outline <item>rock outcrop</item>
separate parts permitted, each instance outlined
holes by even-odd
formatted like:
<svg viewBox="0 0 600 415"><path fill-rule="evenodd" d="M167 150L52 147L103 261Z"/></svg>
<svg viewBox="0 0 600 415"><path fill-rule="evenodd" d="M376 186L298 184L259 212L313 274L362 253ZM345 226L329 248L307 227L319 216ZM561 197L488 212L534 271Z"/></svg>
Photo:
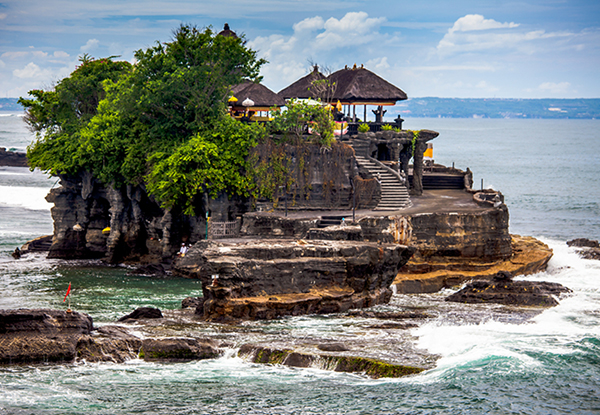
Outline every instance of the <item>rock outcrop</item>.
<svg viewBox="0 0 600 415"><path fill-rule="evenodd" d="M204 299L201 314L207 320L248 319L269 319L287 315L342 312L352 308L367 307L388 302L392 293L389 288L399 268L410 258L415 249L396 244L360 243L344 241L303 241L278 240L266 242L256 241L217 242L197 243L186 256L175 263L173 274L202 280Z"/></svg>
<svg viewBox="0 0 600 415"><path fill-rule="evenodd" d="M147 339L143 341L139 357L149 361L184 361L206 359L215 358L222 355L215 342L209 339L168 338L166 339Z"/></svg>
<svg viewBox="0 0 600 415"><path fill-rule="evenodd" d="M582 259L600 260L600 243L596 240L592 240L585 238L578 238L573 240L567 241L568 246L577 248L577 252Z"/></svg>
<svg viewBox="0 0 600 415"><path fill-rule="evenodd" d="M510 272L499 272L490 280L477 280L470 283L462 289L446 298L447 301L466 303L494 303L517 306L526 306L549 307L558 305L557 297L561 294L570 292L571 290L557 283L527 281L514 281Z"/></svg>
<svg viewBox="0 0 600 415"><path fill-rule="evenodd" d="M18 309L20 310L0 310L0 363L26 363L71 361L75 359L77 344L81 335L87 335L91 333L93 326L92 318L88 315L81 313L42 309L34 310Z"/></svg>
<svg viewBox="0 0 600 415"><path fill-rule="evenodd" d="M491 260L485 261L477 258L449 257L444 256L424 258L418 255L413 256L398 274L394 282L395 288L399 293L427 293L436 292L442 289L458 285L470 279L478 279L491 278L500 271L506 271L516 275L524 275L533 274L545 270L552 255L552 250L545 244L535 238L512 235L512 255L506 259Z"/></svg>
<svg viewBox="0 0 600 415"><path fill-rule="evenodd" d="M0 147L0 166L21 167L28 167L28 162L25 153L18 152L14 151L7 151L5 147Z"/></svg>
<svg viewBox="0 0 600 415"><path fill-rule="evenodd" d="M163 318L162 312L158 309L153 307L139 307L131 313L122 317L118 320L119 322L131 320L148 319L152 319Z"/></svg>

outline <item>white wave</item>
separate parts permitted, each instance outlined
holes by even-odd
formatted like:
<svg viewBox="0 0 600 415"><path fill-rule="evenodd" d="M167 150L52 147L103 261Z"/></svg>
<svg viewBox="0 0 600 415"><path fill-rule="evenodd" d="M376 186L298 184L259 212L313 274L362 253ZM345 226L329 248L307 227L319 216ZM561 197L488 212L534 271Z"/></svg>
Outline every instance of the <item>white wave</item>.
<svg viewBox="0 0 600 415"><path fill-rule="evenodd" d="M0 205L15 207L20 207L33 210L49 210L53 205L45 200L45 198L49 191L49 188L33 187L5 186L0 186Z"/></svg>
<svg viewBox="0 0 600 415"><path fill-rule="evenodd" d="M573 345L585 337L600 338L600 261L581 259L573 248L569 248L563 241L544 240L553 249L554 254L546 272L519 278L524 280L557 282L571 289L572 293L561 296L559 305L545 310L525 323L517 324L503 321L489 320L479 324L461 325L444 321L443 317L413 330L412 334L418 337L418 346L441 356L436 369L420 377L420 381L434 381L457 367L471 367L481 365L490 360L506 359L507 365L524 370L536 367L541 364L531 357L530 352L541 352L551 354L569 354L577 352Z"/></svg>

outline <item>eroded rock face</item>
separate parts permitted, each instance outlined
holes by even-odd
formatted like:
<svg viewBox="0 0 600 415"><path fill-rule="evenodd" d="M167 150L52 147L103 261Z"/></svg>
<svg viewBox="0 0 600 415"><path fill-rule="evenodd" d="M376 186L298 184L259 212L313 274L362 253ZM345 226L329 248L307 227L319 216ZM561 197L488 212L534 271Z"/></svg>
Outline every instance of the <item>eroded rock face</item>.
<svg viewBox="0 0 600 415"><path fill-rule="evenodd" d="M390 286L399 268L408 261L415 249L400 245L342 241L299 241L280 240L267 242L254 241L231 243L221 243L209 242L196 244L187 255L175 264L174 274L202 280L204 300L202 313L205 319L218 320L230 318L239 319L259 319L301 314L342 312L352 308L360 308L388 302L391 296Z"/></svg>
<svg viewBox="0 0 600 415"><path fill-rule="evenodd" d="M76 347L80 336L90 334L93 327L92 317L82 313L43 309L35 310L19 309L21 310L0 310L0 364L73 361L76 356Z"/></svg>
<svg viewBox="0 0 600 415"><path fill-rule="evenodd" d="M469 303L494 303L518 306L527 306L550 307L558 305L557 297L562 293L567 293L572 291L558 283L526 281L514 281L511 274L507 272L499 272L492 280L477 280L470 283L464 288L446 298L446 301Z"/></svg>

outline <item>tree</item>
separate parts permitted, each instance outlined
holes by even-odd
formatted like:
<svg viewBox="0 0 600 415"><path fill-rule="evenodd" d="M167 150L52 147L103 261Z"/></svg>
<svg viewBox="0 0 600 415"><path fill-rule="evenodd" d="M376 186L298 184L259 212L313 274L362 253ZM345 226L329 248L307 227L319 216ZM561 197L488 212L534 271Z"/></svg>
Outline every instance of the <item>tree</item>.
<svg viewBox="0 0 600 415"><path fill-rule="evenodd" d="M37 167L52 174L73 173L79 168L76 162L72 157L79 143L79 133L97 112L98 103L105 97L104 81L115 81L126 74L130 73L132 68L128 62L120 61L113 61L113 57L95 60L85 54L79 61L83 63L68 77L59 82L52 91L34 90L29 92L30 98L20 98L19 102L25 109L25 115L24 119L32 131L36 132L36 141L28 147L28 157L31 167Z"/></svg>
<svg viewBox="0 0 600 415"><path fill-rule="evenodd" d="M218 36L209 27L201 31L195 27L183 25L174 31L172 40L135 52L136 64L116 77L105 77L94 84L91 78L93 71L81 82L82 68L100 64L84 55L82 66L57 86L54 92L31 91L36 99L22 101L31 114L30 126L47 132L30 148L31 165L54 174L73 174L85 170L91 172L104 183L118 186L125 183L148 184L147 190L166 207L182 206L191 212L198 193L225 191L244 194L243 175L247 149L254 144L260 128L234 124L226 113L226 102L232 86L246 79L258 80L260 67L265 61L256 57L256 52L246 47L243 38ZM97 86L96 90L86 89L88 84Z"/></svg>

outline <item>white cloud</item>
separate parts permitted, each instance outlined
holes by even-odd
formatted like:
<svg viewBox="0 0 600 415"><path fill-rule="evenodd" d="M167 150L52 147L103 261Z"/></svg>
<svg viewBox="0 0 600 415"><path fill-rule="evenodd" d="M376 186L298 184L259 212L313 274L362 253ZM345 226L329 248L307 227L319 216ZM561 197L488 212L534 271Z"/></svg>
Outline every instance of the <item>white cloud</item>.
<svg viewBox="0 0 600 415"><path fill-rule="evenodd" d="M572 85L568 82L552 83L554 82L546 82L539 85L538 89L544 92L548 92L556 94L563 94L568 92L571 86Z"/></svg>
<svg viewBox="0 0 600 415"><path fill-rule="evenodd" d="M320 48L325 49L333 49L345 45L351 45L355 46L368 43L379 36L378 29L386 20L385 18L369 18L367 12L349 12L343 18L339 20L332 17L325 22L324 27L325 31L317 36L315 45Z"/></svg>
<svg viewBox="0 0 600 415"><path fill-rule="evenodd" d="M0 68L4 68L6 65L1 59L0 62Z"/></svg>
<svg viewBox="0 0 600 415"><path fill-rule="evenodd" d="M460 18L454 23L453 27L448 30L448 33L461 32L473 31L503 28L514 28L520 25L513 22L509 23L501 23L491 19L485 19L484 16L476 14L470 14Z"/></svg>
<svg viewBox="0 0 600 415"><path fill-rule="evenodd" d="M32 62L30 62L22 69L17 69L13 70L13 75L17 77L22 79L35 78L42 76L42 71L39 66Z"/></svg>
<svg viewBox="0 0 600 415"><path fill-rule="evenodd" d="M100 43L98 39L89 39L85 45L81 46L80 50L83 52L89 52L95 49L99 46Z"/></svg>
<svg viewBox="0 0 600 415"><path fill-rule="evenodd" d="M2 20L6 19L7 15L6 13L0 13L0 20Z"/></svg>
<svg viewBox="0 0 600 415"><path fill-rule="evenodd" d="M464 52L488 51L494 49L517 49L526 53L532 53L536 50L530 42L545 39L574 36L567 32L553 32L547 33L543 30L528 31L516 30L520 25L514 22L506 23L501 23L491 19L486 19L480 15L467 15L458 19L439 42L437 46L437 51L441 56Z"/></svg>
<svg viewBox="0 0 600 415"><path fill-rule="evenodd" d="M13 59L19 59L25 57L30 53L26 51L15 51L13 52L6 52L1 55L2 58Z"/></svg>
<svg viewBox="0 0 600 415"><path fill-rule="evenodd" d="M65 58L69 58L70 56L69 54L63 51L55 51L53 54L54 58L60 59Z"/></svg>
<svg viewBox="0 0 600 415"><path fill-rule="evenodd" d="M324 28L325 22L321 16L315 16L317 17L307 18L299 22L294 24L293 27L294 32L297 33L306 31L310 32L322 29Z"/></svg>
<svg viewBox="0 0 600 415"><path fill-rule="evenodd" d="M32 54L35 58L46 58L48 55L48 53L41 51L33 51Z"/></svg>
<svg viewBox="0 0 600 415"><path fill-rule="evenodd" d="M378 70L384 70L390 67L387 57L372 56L384 51L382 44L389 36L380 34L379 30L386 18L371 18L366 12L350 12L339 19L333 17L326 20L320 16L307 18L293 25L293 35L287 36L277 34L264 37L260 36L248 42L249 47L258 51L260 57L267 59L270 63L262 67L265 84L269 85L278 90L283 88L300 77L306 75L310 69L310 62L318 63L321 67L332 65L331 70L337 70L345 64L352 64L356 60L371 58L367 63L367 67Z"/></svg>

